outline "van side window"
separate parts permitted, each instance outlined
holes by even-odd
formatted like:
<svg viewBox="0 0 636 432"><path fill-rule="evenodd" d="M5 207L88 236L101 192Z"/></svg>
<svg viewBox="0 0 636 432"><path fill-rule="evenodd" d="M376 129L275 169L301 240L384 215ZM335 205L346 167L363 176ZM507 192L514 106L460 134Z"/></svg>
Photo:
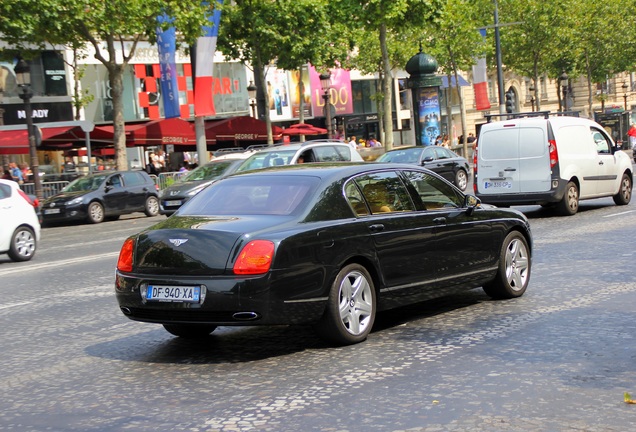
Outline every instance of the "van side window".
<svg viewBox="0 0 636 432"><path fill-rule="evenodd" d="M596 148L598 154L611 154L611 149L610 144L605 136L598 130L594 128L591 128L591 132L593 140L595 144Z"/></svg>

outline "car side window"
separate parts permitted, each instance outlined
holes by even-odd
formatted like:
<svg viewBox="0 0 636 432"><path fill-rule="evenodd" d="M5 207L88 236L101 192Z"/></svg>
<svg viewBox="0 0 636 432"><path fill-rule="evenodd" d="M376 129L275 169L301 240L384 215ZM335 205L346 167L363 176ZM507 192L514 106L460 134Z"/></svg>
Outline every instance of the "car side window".
<svg viewBox="0 0 636 432"><path fill-rule="evenodd" d="M122 180L120 175L118 173L117 175L113 175L108 181L108 185L115 187L122 187Z"/></svg>
<svg viewBox="0 0 636 432"><path fill-rule="evenodd" d="M123 175L124 184L127 186L135 186L142 185L146 183L144 179L143 175L137 172L125 172L121 175Z"/></svg>
<svg viewBox="0 0 636 432"><path fill-rule="evenodd" d="M451 186L442 180L426 173L418 171L402 171L405 177L418 193L423 205L426 210L432 210L446 208L458 208L462 207L464 201L463 197Z"/></svg>
<svg viewBox="0 0 636 432"><path fill-rule="evenodd" d="M364 216L369 214L369 210L361 193L355 182L348 182L345 186L345 195L347 200L357 216Z"/></svg>
<svg viewBox="0 0 636 432"><path fill-rule="evenodd" d="M313 149L316 160L316 162L328 162L347 161L351 161L351 149L347 146L322 146L318 147L314 147Z"/></svg>
<svg viewBox="0 0 636 432"><path fill-rule="evenodd" d="M593 140L595 144L596 148L598 154L611 154L611 146L606 137L598 130L594 128L591 128L591 132Z"/></svg>
<svg viewBox="0 0 636 432"><path fill-rule="evenodd" d="M436 157L435 153L435 149L431 146L425 148L422 154L422 160L429 157L435 159Z"/></svg>
<svg viewBox="0 0 636 432"><path fill-rule="evenodd" d="M387 171L361 176L355 179L355 181L361 191L366 203L372 214L381 213L414 211L415 207L403 182L395 171ZM354 204L350 202L355 209Z"/></svg>

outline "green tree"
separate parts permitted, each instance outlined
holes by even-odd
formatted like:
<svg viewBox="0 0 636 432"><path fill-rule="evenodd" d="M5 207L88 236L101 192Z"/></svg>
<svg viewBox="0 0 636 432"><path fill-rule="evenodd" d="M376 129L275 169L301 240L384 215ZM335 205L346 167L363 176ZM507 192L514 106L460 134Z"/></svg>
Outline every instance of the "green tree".
<svg viewBox="0 0 636 432"><path fill-rule="evenodd" d="M446 0L439 14L438 25L429 29L423 33L427 51L436 58L441 70L448 78L450 99L451 77L455 77L455 85L459 97L461 124L464 148L463 153L468 154L466 139L467 135L466 116L462 94L459 84L459 71L470 71L475 62L476 58L483 56L492 49L481 35L478 29L490 24L485 20L491 17L485 12L492 8L492 2L488 0ZM450 111L447 115L450 122ZM450 109L450 104L446 106Z"/></svg>
<svg viewBox="0 0 636 432"><path fill-rule="evenodd" d="M338 7L340 21L352 23L360 30L354 35L360 35L355 40L358 45L357 56L364 56L364 60L354 61L363 71L380 72L383 100L382 112L384 121L384 142L386 150L393 149L392 82L395 70L403 68L410 56L404 55L406 51L404 46L399 46L399 41L406 41L411 48L411 57L413 53L413 47L418 45L412 43L412 37L415 31L421 31L428 26L434 25L445 0L340 0ZM367 32L377 37L379 50L368 50L364 48L371 42L364 33Z"/></svg>
<svg viewBox="0 0 636 432"><path fill-rule="evenodd" d="M152 42L156 40L157 17L164 13L173 18L180 43L192 43L201 33L201 27L211 12L210 7L198 0L112 0L106 1L88 0L3 0L0 4L0 33L12 49L24 52L42 49L46 43L77 46L83 42L93 46L95 57L107 68L113 107L114 144L117 169L124 170L128 168L125 144L125 124L123 116L123 74L134 54L138 41L147 39ZM117 59L116 47L121 47L122 57Z"/></svg>
<svg viewBox="0 0 636 432"><path fill-rule="evenodd" d="M346 58L350 46L347 36L347 28L332 20L330 14L333 6L325 0L235 0L224 5L221 19L220 34L224 36L218 38L218 49L229 59L238 59L244 63L253 67L258 93L258 104L259 112L264 113L268 134L268 143L273 143L267 88L265 79L267 67L273 67L288 70L295 70L308 63L324 70L337 64Z"/></svg>

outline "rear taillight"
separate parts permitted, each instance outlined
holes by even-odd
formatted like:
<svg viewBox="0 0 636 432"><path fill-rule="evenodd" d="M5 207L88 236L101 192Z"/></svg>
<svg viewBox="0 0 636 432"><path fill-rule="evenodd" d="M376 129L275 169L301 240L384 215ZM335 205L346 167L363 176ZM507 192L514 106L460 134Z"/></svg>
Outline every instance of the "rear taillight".
<svg viewBox="0 0 636 432"><path fill-rule="evenodd" d="M117 270L124 272L131 272L133 268L133 259L134 241L131 239L126 239L121 249L117 265Z"/></svg>
<svg viewBox="0 0 636 432"><path fill-rule="evenodd" d="M232 271L236 274L245 275L263 274L269 271L272 261L275 247L273 242L264 240L254 240L245 245L239 254Z"/></svg>
<svg viewBox="0 0 636 432"><path fill-rule="evenodd" d="M548 140L549 146L550 167L553 168L558 162L558 153L557 149L556 142L555 140Z"/></svg>
<svg viewBox="0 0 636 432"><path fill-rule="evenodd" d="M478 148L476 143L474 147L473 158L473 188L475 195L477 192L477 182L478 162Z"/></svg>

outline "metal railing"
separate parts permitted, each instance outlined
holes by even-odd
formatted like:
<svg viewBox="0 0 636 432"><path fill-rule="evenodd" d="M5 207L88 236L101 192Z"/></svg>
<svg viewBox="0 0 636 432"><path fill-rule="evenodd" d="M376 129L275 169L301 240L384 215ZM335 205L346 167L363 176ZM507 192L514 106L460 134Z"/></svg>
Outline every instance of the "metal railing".
<svg viewBox="0 0 636 432"><path fill-rule="evenodd" d="M50 182L41 182L43 198L45 199L58 193L67 185L69 184L69 181L54 181ZM22 191L29 195L36 195L34 183L25 183L20 185Z"/></svg>
<svg viewBox="0 0 636 432"><path fill-rule="evenodd" d="M155 181L155 183L158 187L160 191L168 187L174 183L182 176L188 173L188 171L181 172L163 172L156 176L151 176Z"/></svg>

